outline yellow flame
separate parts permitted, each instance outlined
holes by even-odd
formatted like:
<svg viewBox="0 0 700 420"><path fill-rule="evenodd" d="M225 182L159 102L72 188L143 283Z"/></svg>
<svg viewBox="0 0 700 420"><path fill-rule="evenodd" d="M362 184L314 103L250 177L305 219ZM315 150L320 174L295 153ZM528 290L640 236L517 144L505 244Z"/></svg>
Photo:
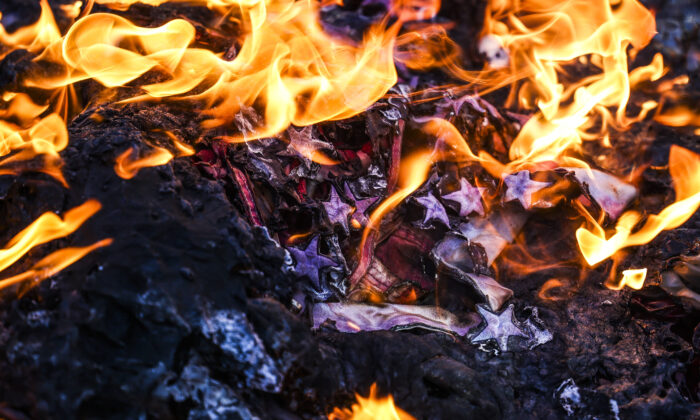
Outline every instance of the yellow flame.
<svg viewBox="0 0 700 420"><path fill-rule="evenodd" d="M395 406L392 395L382 398L377 397L377 388L375 383L370 387L370 395L365 398L356 393L357 403L352 405L352 407L343 409L336 408L328 416L328 420L415 420L414 417L399 408Z"/></svg>
<svg viewBox="0 0 700 420"><path fill-rule="evenodd" d="M625 285L633 289L638 290L642 288L644 284L646 277L647 272L647 268L643 268L641 269L630 269L623 271L623 277L618 285L605 285L609 288L613 290L622 290Z"/></svg>
<svg viewBox="0 0 700 420"><path fill-rule="evenodd" d="M615 228L615 232L611 237L606 239L605 231L595 220L589 219L591 230L581 227L575 232L579 247L588 265L594 265L606 259L622 248L646 244L656 237L661 231L676 228L685 222L700 206L700 156L686 149L675 145L671 147L669 158L669 171L673 180L676 197L674 203L665 208L657 215L649 215L644 224L637 231L632 231L641 219L641 215L635 211L628 211L621 216Z"/></svg>
<svg viewBox="0 0 700 420"><path fill-rule="evenodd" d="M317 3L312 1L275 0L246 2L242 0L225 2L239 7L231 9L247 32L242 38L242 46L235 59L229 62L209 50L190 47L195 35L195 28L185 20L175 19L158 28L139 27L116 15L99 13L87 16L74 24L63 39L44 51L40 60L61 64L64 68L63 74L30 78L26 85L50 90L61 88L90 77L108 87L123 86L151 70L157 69L171 75L168 80L141 87L146 94L129 100L143 100L168 97L201 101L206 105L204 128L213 128L234 122L237 114L246 107L253 107L264 117L241 132L224 137L230 141L241 141L273 136L291 125L304 126L323 121L347 118L363 111L386 93L396 80L392 51L398 24L386 29L384 24L371 28L362 44L357 46L338 40L324 33L318 21ZM199 93L187 95L197 86Z"/></svg>
<svg viewBox="0 0 700 420"><path fill-rule="evenodd" d="M526 124L513 143L509 154L513 161L554 160L569 149L576 148L583 140L601 136L609 126L625 127L632 122L625 114L631 83L660 77L661 56L657 55L649 66L636 69L632 77L628 73L627 50L629 45L639 50L648 43L655 32L655 22L652 14L635 0L622 0L613 4L607 0L574 0L555 3L541 0L499 1L497 8L492 4L491 15L487 15L487 27L511 53L511 74L529 75L519 92L519 103L524 106L536 106L540 112ZM601 72L566 85L559 80L562 64L583 56L591 56L591 61ZM589 132L597 119L602 122L602 128ZM615 117L611 116L609 108L616 108Z"/></svg>
<svg viewBox="0 0 700 420"><path fill-rule="evenodd" d="M81 259L86 255L96 249L110 245L113 240L108 238L97 242L92 245L84 247L66 248L55 251L39 261L29 270L20 274L0 280L0 289L22 282L31 281L34 285L43 280L52 276Z"/></svg>
<svg viewBox="0 0 700 420"><path fill-rule="evenodd" d="M195 150L189 145L179 140L177 136L168 130L163 133L169 138L177 152L175 155L167 149L155 146L150 151L139 157L134 155L137 153L135 147L131 147L116 157L114 169L116 174L124 179L131 179L143 168L163 165L169 162L175 157L189 156L194 154Z"/></svg>
<svg viewBox="0 0 700 420"><path fill-rule="evenodd" d="M69 18L74 19L79 17L83 5L82 1L77 1L72 4L65 4L59 6L60 10Z"/></svg>
<svg viewBox="0 0 700 420"><path fill-rule="evenodd" d="M423 184L432 164L439 160L477 161L495 177L535 166L538 162L553 161L563 166L588 167L586 163L570 155L585 141L596 141L610 147L610 128L621 130L642 119L660 104L647 100L635 116L626 114L631 89L645 81L656 81L667 72L658 53L649 65L629 71L628 54L634 56L655 34L655 17L636 0L490 0L482 35L496 40L508 52L509 64L505 69L487 68L479 72L468 72L458 66L458 46L447 37L444 25L418 23L397 39L398 30L404 22L433 18L440 7L440 0L405 0L393 2L392 11L399 21L389 27L386 19L370 28L361 44L338 40L324 32L318 20L319 1L306 0L175 0L217 9L243 32L232 36L241 47L232 61L205 49L192 47L196 32L192 24L179 18L156 28L140 27L117 15L98 13L80 18L62 38L47 1L41 0L41 16L36 23L10 34L0 25L1 56L22 47L40 55L37 61L59 71L28 77L25 86L49 91L49 105L36 105L26 95L7 93L2 98L9 104L0 119L0 159L0 175L28 169L37 156L44 157L40 170L63 182L58 154L68 143L65 121L75 105L71 85L90 78L109 88L119 88L154 70L165 75L165 80L140 87L143 92L121 102L165 99L194 101L206 118L203 129L235 128L220 138L234 143L276 135L291 125L305 126L324 121L348 118L366 109L385 94L397 80L394 58L413 69L441 67L486 92L511 84L510 102L536 111L511 144L508 154L510 162L500 162L483 151L474 155L459 131L446 120L432 119L423 123L423 130L445 143L445 151L416 154L401 164L400 188L375 209L363 234L363 244L371 231L376 230L383 216ZM698 208L697 156L680 148L671 148L671 174L676 185L676 202L657 215L649 216L642 228L634 231L642 216L629 211L619 219L615 234L608 239L603 229L592 217L576 234L584 259L593 266L622 248L646 243L663 230L681 225ZM130 149L118 156L114 167L118 175L129 180L142 167L165 164L175 156L166 149L158 147L138 159ZM656 120L669 125L697 124L697 115L688 109L675 108L655 116ZM582 62L596 73L576 81L561 76L572 61ZM101 4L124 9L137 0L96 0ZM315 161L328 165L338 163L316 151L305 151ZM192 154L195 150L171 137L179 156ZM72 16L79 15L82 5L79 1L64 10ZM168 0L142 0L155 7ZM82 13L90 13L94 0L89 0ZM679 164L677 154L690 161ZM251 110L261 118L248 118Z"/></svg>
<svg viewBox="0 0 700 420"><path fill-rule="evenodd" d="M641 120L659 104L655 101L645 101L637 115L629 116L626 111L631 89L645 81L656 81L666 73L660 53L655 55L650 64L629 71L628 50L632 56L650 41L655 33L654 16L636 0L572 0L553 2L546 0L491 0L488 5L483 35L495 38L508 53L509 65L504 69L487 68L478 73L463 71L455 62L455 55L450 53L453 46L435 27L405 35L397 43L399 50L397 58L413 68L443 66L454 75L473 83L476 88L486 92L508 85L512 86L511 101L516 100L523 108L535 108L539 111L526 123L510 146L509 153L510 162L503 164L482 151L475 155L457 129L448 121L433 119L423 126L424 131L445 142L449 152L440 158L477 161L495 177L533 167L539 162L555 161L563 166L588 168L587 163L569 154L578 151L583 141L597 140L610 147L610 128L622 130ZM672 176L676 184L677 202L658 215L651 215L641 230L631 233L642 216L634 212L628 212L620 218L615 235L606 241L602 227L592 219L592 232L582 228L576 233L580 248L587 262L592 265L612 255L619 249L648 242L662 230L680 226L697 208L697 173L693 166L697 159L691 152L675 147L671 150ZM671 125L697 124L697 115L688 109L675 108L655 117L660 122ZM565 72L565 66L575 60L585 63L599 72L572 82L560 77ZM401 191L382 204L374 214L380 216L397 204L397 198L406 196L411 192ZM417 40L428 45L421 51L431 51L424 56L409 49ZM680 154L690 160L684 164L677 160ZM683 181L677 172L683 172L691 181Z"/></svg>
<svg viewBox="0 0 700 420"><path fill-rule="evenodd" d="M163 165L169 162L174 156L171 152L164 148L159 147L155 147L145 155L140 157L134 157L136 152L133 147L128 149L116 158L114 169L118 176L124 179L130 179L137 175L139 170L143 168Z"/></svg>
<svg viewBox="0 0 700 420"><path fill-rule="evenodd" d="M99 210L101 206L99 202L95 200L88 200L83 204L70 210L65 213L63 220L57 215L51 212L44 213L31 224L16 235L7 243L5 248L0 250L0 272L16 262L30 250L34 247L56 239L64 237L72 233Z"/></svg>
<svg viewBox="0 0 700 420"><path fill-rule="evenodd" d="M49 5L48 0L41 0L40 4L41 8L41 12L39 20L31 25L23 27L12 33L7 33L4 27L0 23L0 47L5 47L0 49L0 59L9 53L17 49L24 49L34 53L40 52L45 48L61 39L61 35Z"/></svg>
<svg viewBox="0 0 700 420"><path fill-rule="evenodd" d="M577 150L582 142L588 140L606 141L609 128L623 129L645 117L658 103L649 100L636 116L628 116L626 112L631 88L647 80L657 80L666 72L661 55L657 54L649 65L636 68L630 72L628 68L628 52L630 45L633 53L646 45L655 33L654 16L636 0L571 0L554 2L547 0L491 0L488 5L482 37L496 40L508 55L509 65L502 69L488 67L479 72L467 72L459 67L454 43L433 26L403 35L397 42L399 50L396 58L412 68L429 68L440 65L453 75L471 83L474 88L483 93L511 85L510 103L516 100L522 108L538 108L537 113L527 122L509 148L509 171L519 170L530 163L552 161L568 165L587 167L584 162L566 157L568 153ZM575 81L560 77L568 63L582 60L599 72ZM421 43L427 45L416 53L412 48Z"/></svg>
<svg viewBox="0 0 700 420"><path fill-rule="evenodd" d="M6 110L0 111L0 158L0 174L16 174L20 172L33 169L49 174L67 186L60 169L62 163L58 153L68 145L68 133L62 119L55 113L42 118L38 118L48 107L35 104L26 94L12 94L6 93L3 99L7 106ZM30 163L39 155L44 160L39 166Z"/></svg>
<svg viewBox="0 0 700 420"><path fill-rule="evenodd" d="M431 167L434 161L431 152L419 152L405 159L401 163L401 171L399 178L401 184L398 190L385 199L372 213L366 226L363 232L362 243L359 249L363 249L365 243L370 233L378 228L381 220L385 214L389 212L413 192L424 182Z"/></svg>
<svg viewBox="0 0 700 420"><path fill-rule="evenodd" d="M682 106L678 106L660 113L654 116L654 119L664 125L679 127L692 125L695 126L700 126L700 115L687 107Z"/></svg>

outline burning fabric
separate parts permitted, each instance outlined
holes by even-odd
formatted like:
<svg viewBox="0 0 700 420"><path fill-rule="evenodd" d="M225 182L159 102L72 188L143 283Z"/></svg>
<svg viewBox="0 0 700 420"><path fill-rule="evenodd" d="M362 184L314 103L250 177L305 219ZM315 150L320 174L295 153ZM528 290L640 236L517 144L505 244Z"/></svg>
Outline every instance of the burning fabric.
<svg viewBox="0 0 700 420"><path fill-rule="evenodd" d="M31 9L14 0L0 6L0 183L5 225L0 262L2 276L0 418L73 418L114 416L118 418L409 418L504 417L533 412L554 416L630 416L651 412L680 418L697 409L700 398L699 268L700 147L697 76L685 73L700 50L696 22L671 49L653 14L664 21L700 13L679 0L659 11L655 2L623 1L472 1L160 0L41 0Z"/></svg>

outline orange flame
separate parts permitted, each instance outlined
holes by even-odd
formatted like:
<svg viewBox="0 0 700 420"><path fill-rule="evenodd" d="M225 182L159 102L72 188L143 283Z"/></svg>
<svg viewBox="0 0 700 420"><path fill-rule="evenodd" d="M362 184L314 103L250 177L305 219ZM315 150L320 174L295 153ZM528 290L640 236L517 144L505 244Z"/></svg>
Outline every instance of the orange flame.
<svg viewBox="0 0 700 420"><path fill-rule="evenodd" d="M46 109L46 107L37 105L25 94L4 94L8 108L0 112L0 156L8 156L0 160L0 174L14 174L34 168L30 161L39 156L43 156L43 163L34 169L48 174L60 181L65 187L67 184L60 170L62 163L58 153L68 145L68 134L65 125L60 117L56 114L50 114L43 118L38 118ZM10 122L14 120L17 124Z"/></svg>
<svg viewBox="0 0 700 420"><path fill-rule="evenodd" d="M669 158L669 171L673 180L676 196L676 201L664 209L657 215L650 215L642 227L633 233L632 231L641 219L641 215L635 211L628 211L621 216L616 226L615 233L607 240L605 232L598 223L589 218L589 222L592 226L592 230L581 227L576 232L579 247L587 263L592 266L606 259L622 248L646 244L656 237L661 231L675 228L683 224L700 206L700 156L686 149L675 145L671 147Z"/></svg>
<svg viewBox="0 0 700 420"><path fill-rule="evenodd" d="M233 5L243 28L247 28L239 54L233 61L227 61L208 50L188 47L194 40L195 30L191 23L181 19L175 19L158 28L141 28L116 15L99 13L87 16L74 24L63 39L46 50L39 59L60 64L65 68L64 75L33 77L26 84L44 89L59 89L81 80L91 78L108 87L122 86L153 69L165 71L171 76L169 80L141 87L147 93L129 101L171 97L203 101L207 105L205 128L218 127L235 121L238 114L246 107L256 108L264 118L251 123L239 133L225 136L228 141L244 141L275 135L291 125L304 126L323 121L347 118L363 111L386 93L396 80L392 53L397 24L386 30L382 24L369 30L364 42L358 47L339 41L323 32L317 18L317 3L310 1L276 0L260 1L231 1L214 3ZM186 95L198 86L201 93Z"/></svg>
<svg viewBox="0 0 700 420"><path fill-rule="evenodd" d="M328 416L328 420L415 420L414 417L399 408L395 406L392 395L382 398L377 397L377 388L375 383L370 387L370 393L368 397L364 398L357 393L356 396L358 403L353 404L351 408L336 408Z"/></svg>
<svg viewBox="0 0 700 420"><path fill-rule="evenodd" d="M633 289L638 290L642 288L644 284L646 277L647 272L647 268L643 268L641 269L630 269L623 271L623 277L618 285L605 285L609 288L613 290L622 290L625 285Z"/></svg>
<svg viewBox="0 0 700 420"><path fill-rule="evenodd" d="M72 19L78 18L80 16L82 7L83 5L82 1L77 1L72 4L68 4L60 5L59 7L64 14L66 16Z"/></svg>
<svg viewBox="0 0 700 420"><path fill-rule="evenodd" d="M548 300L557 301L562 299L555 293L559 290L565 287L564 283L561 280L554 278L548 280L543 284L538 292L538 297L543 300Z"/></svg>
<svg viewBox="0 0 700 420"><path fill-rule="evenodd" d="M700 114L697 113L686 107L678 106L656 115L654 119L662 124L670 126L679 127L692 125L696 126L700 126Z"/></svg>
<svg viewBox="0 0 700 420"><path fill-rule="evenodd" d="M575 0L554 2L543 0L492 0L488 6L483 35L497 42L508 53L509 63L505 69L488 68L476 74L459 69L449 51L453 47L434 27L425 33L415 32L407 36L409 47L415 39L424 42L425 34L435 33L435 40L423 49L436 52L423 57L410 51L404 54L400 48L398 57L412 67L446 66L449 71L487 92L511 84L511 101L516 98L523 108L537 108L538 112L525 125L512 143L509 152L510 163L502 164L482 150L475 156L457 129L445 120L433 119L424 125L424 131L443 141L449 150L442 158L459 161L470 160L477 161L495 177L525 169L532 169L539 162L557 162L560 166L588 168L588 164L568 154L578 151L583 141L599 140L603 146L610 143L609 128L624 129L643 118L658 105L656 101L646 101L637 116L628 116L626 111L631 89L645 81L656 81L666 72L661 55L657 54L649 65L628 71L628 49L632 56L650 41L655 33L654 16L636 0ZM592 265L612 255L620 248L648 242L662 230L680 226L697 208L697 173L694 167L697 157L679 147L671 150L673 165L672 174L677 186L677 202L658 215L650 216L643 230L630 234L640 217L637 213L629 212L621 217L618 226L618 234L606 241L602 228L593 219L594 233L582 228L577 231L577 239L587 262ZM559 79L566 64L576 59L583 60L599 72L574 82ZM670 125L695 124L696 116L688 109L677 109L658 115L656 119ZM401 191L379 206L374 215L378 219L412 191ZM677 158L680 153L690 160L682 170ZM678 178L680 171L693 181L683 181ZM417 188L421 184L415 181L410 184ZM401 37L396 45L404 46Z"/></svg>
<svg viewBox="0 0 700 420"><path fill-rule="evenodd" d="M25 86L49 91L49 105L36 105L23 94L5 94L3 99L10 104L0 117L0 157L0 175L30 169L37 156L45 158L40 170L63 182L59 153L69 141L64 121L69 115L72 84L90 78L109 88L119 88L154 70L167 75L166 80L140 87L143 93L121 102L165 99L193 101L201 105L206 119L202 128L236 128L220 138L234 143L274 136L291 125L305 126L324 121L348 118L368 108L397 81L394 59L413 69L442 68L479 88L482 94L511 84L510 102L537 111L513 141L508 152L510 162L503 163L484 152L473 153L456 127L442 119L424 121L423 130L442 141L446 150L416 154L402 162L401 187L377 207L363 233L363 245L382 217L424 183L431 165L440 160L479 162L495 178L550 161L569 167L589 167L584 161L570 155L585 141L597 141L609 146L609 129L621 130L644 118L659 103L647 101L636 116L626 115L631 88L648 81L656 81L666 72L660 54L648 65L629 70L628 57L644 47L655 33L655 17L636 0L570 0L555 2L544 0L490 0L482 36L507 52L508 65L501 69L491 66L475 74L458 67L459 49L447 36L444 25L412 23L408 32L396 39L402 23L435 17L440 6L440 0L402 0L393 2L392 11L399 21L389 27L386 19L370 29L359 45L333 38L324 32L318 20L319 1L306 0L176 0L224 11L222 19L234 21L244 34L234 34L242 48L231 62L209 50L192 47L196 32L193 24L178 18L156 28L140 27L121 17L102 13L82 17L62 37L46 0L41 0L41 18L34 24L10 34L0 25L0 57L20 47L41 54L36 61L55 64L59 72L30 76ZM642 217L637 212L627 212L618 221L617 232L609 240L599 223L589 217L590 231L582 227L576 234L583 256L591 266L614 254L619 249L648 242L662 230L679 226L696 210L700 201L697 156L678 147L671 149L671 174L676 184L676 202L657 215L650 216L640 230L631 233ZM157 146L148 154L135 158L133 148L117 157L114 170L125 180L134 177L140 168L168 163L177 154ZM696 124L697 116L687 109L677 108L655 115L656 120L669 125ZM584 62L596 73L572 83L561 76L572 60ZM336 162L315 150L299 152L326 166ZM96 0L111 7L126 8L138 0ZM180 157L195 151L169 134ZM63 9L73 17L80 16L81 2ZM155 7L170 0L140 0ZM82 15L88 14L95 0L88 0ZM689 162L677 162L679 154Z"/></svg>
<svg viewBox="0 0 700 420"><path fill-rule="evenodd" d="M43 280L52 276L81 259L86 255L96 249L110 245L113 240L108 238L97 242L92 245L84 247L68 248L61 249L50 254L35 264L30 270L14 276L0 280L0 289L22 282L31 281L33 285Z"/></svg>
<svg viewBox="0 0 700 420"><path fill-rule="evenodd" d="M88 200L83 204L66 212L63 220L54 213L50 212L44 213L31 224L16 235L7 243L6 248L0 250L0 271L5 269L17 261L35 246L43 244L56 239L64 237L72 233L99 210L101 206L99 202L95 200Z"/></svg>
<svg viewBox="0 0 700 420"><path fill-rule="evenodd" d="M155 146L151 151L140 157L136 157L136 150L133 146L122 153L116 158L114 169L118 176L124 179L130 179L134 177L140 169L163 165L169 162L175 157L190 156L194 154L195 150L190 146L180 141L176 135L169 131L164 131L165 135L169 138L177 152L177 155L164 148Z"/></svg>
<svg viewBox="0 0 700 420"><path fill-rule="evenodd" d="M510 84L512 88L509 103L516 99L523 108L538 108L538 113L526 123L510 147L508 172L520 170L529 163L552 161L568 166L588 167L583 161L566 157L569 151L576 151L584 140L599 140L605 143L609 127L623 129L645 117L657 104L653 100L643 105L638 116L628 117L626 111L631 87L647 80L657 80L665 72L661 55L656 55L650 64L628 71L627 49L631 45L634 52L646 45L655 33L655 21L653 15L636 0L622 0L615 2L607 0L576 0L553 2L545 0L492 0L488 5L482 38L500 47L508 59L508 64L504 69L487 68L477 73L463 71L451 58L443 63L452 74L470 82L480 91L488 92ZM565 65L577 59L583 59L600 72L574 82L559 80ZM518 81L524 81L518 90Z"/></svg>
<svg viewBox="0 0 700 420"><path fill-rule="evenodd" d="M174 156L171 152L164 148L156 147L144 156L136 158L134 156L136 152L134 147L128 149L117 157L114 169L118 176L124 179L130 179L134 177L141 168L163 165L169 162Z"/></svg>
<svg viewBox="0 0 700 420"><path fill-rule="evenodd" d="M48 46L60 40L61 35L48 2L48 0L41 0L40 4L41 8L41 12L39 20L31 25L23 27L11 34L7 33L4 27L0 23L0 45L7 47L4 49L0 49L0 59L9 53L17 49L25 49L31 52L36 53L41 51Z"/></svg>
<svg viewBox="0 0 700 420"><path fill-rule="evenodd" d="M419 152L405 159L401 164L401 172L399 176L401 184L398 190L385 199L372 213L366 226L363 232L362 242L360 249L364 249L364 245L370 233L378 228L381 220L386 214L394 208L414 191L424 182L433 163L432 153L426 152Z"/></svg>

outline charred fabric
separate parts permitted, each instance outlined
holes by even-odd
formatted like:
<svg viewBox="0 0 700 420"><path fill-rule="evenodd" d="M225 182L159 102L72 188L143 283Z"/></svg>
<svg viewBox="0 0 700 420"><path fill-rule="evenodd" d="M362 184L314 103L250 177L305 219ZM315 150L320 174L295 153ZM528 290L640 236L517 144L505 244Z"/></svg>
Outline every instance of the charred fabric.
<svg viewBox="0 0 700 420"><path fill-rule="evenodd" d="M0 147L1 279L0 330L0 418L228 419L695 418L700 416L700 136L700 6L688 0L524 2L462 0L393 2L389 0L326 1L45 1L5 0L0 5ZM591 21L569 33L557 25L584 17Z"/></svg>

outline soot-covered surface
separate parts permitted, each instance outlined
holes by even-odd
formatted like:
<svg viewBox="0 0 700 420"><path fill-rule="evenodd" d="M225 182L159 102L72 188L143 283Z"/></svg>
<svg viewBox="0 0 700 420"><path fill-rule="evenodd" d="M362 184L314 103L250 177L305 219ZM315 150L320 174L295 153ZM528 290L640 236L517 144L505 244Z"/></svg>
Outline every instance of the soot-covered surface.
<svg viewBox="0 0 700 420"><path fill-rule="evenodd" d="M115 241L34 288L4 290L0 314L0 417L12 419L39 418L216 418L267 419L323 418L333 407L350 405L356 391L365 396L374 381L382 393L392 393L400 407L420 419L483 418L688 418L697 417L700 341L694 331L700 318L697 311L654 286L638 291L605 289L603 267L572 283L564 296L546 299L539 295L543 283L554 276L578 279L578 273L562 271L498 277L514 291L515 317L521 321L531 316L534 307L553 340L530 350L498 353L470 344L468 340L436 332L417 330L344 334L325 327L312 332L307 312L297 313L298 283L284 250L269 238L267 230L247 224L233 180L208 173L197 158L181 158L156 168L144 169L132 180L119 179L112 168L115 157L129 147L138 146L156 130L169 130L188 142L199 138L198 123L191 110L152 104L136 104L121 108L88 109L69 124L71 144L62 154L68 190L41 174L0 177L0 211L5 221L0 234L3 243L45 211L63 212L93 197L103 203L103 208L73 235L30 253L15 271L21 271L55 248L86 245L110 236ZM632 250L630 264L641 263L659 273L679 255L699 252L700 220L697 214L680 229L662 234L648 245ZM698 151L697 137L652 125L644 134L655 142L649 150L652 162L663 164L672 143ZM575 229L558 209L533 216L524 229L533 243L551 239L549 232ZM21 54L12 54L0 66L0 86L12 85L29 60ZM641 190L665 197L671 189L668 178L649 170ZM569 231L558 248L564 261L577 249ZM354 124L362 130L372 130L368 121L360 117ZM17 12L21 5L9 2L2 13ZM87 96L97 88L85 82L80 91Z"/></svg>

